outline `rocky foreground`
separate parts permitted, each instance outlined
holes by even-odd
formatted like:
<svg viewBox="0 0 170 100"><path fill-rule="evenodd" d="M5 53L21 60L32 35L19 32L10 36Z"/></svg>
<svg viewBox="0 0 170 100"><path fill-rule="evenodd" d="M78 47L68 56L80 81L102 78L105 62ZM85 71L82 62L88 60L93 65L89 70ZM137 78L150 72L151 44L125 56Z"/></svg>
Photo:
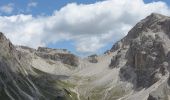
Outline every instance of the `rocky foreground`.
<svg viewBox="0 0 170 100"><path fill-rule="evenodd" d="M52 49L48 48L40 47L36 50L25 46L14 46L1 32L0 35L0 99L5 100L170 100L170 82L169 78L170 66L169 67L170 59L170 17L154 13L137 23L128 33L127 36L122 39L116 43L113 47L104 54L99 56L93 55L83 59L76 56L65 49Z"/></svg>

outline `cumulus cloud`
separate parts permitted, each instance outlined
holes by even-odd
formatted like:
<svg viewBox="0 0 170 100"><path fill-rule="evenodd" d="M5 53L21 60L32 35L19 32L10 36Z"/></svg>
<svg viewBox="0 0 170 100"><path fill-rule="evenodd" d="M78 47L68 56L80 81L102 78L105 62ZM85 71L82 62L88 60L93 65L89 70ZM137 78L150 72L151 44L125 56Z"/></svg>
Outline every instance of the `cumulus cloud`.
<svg viewBox="0 0 170 100"><path fill-rule="evenodd" d="M42 46L46 46L50 43L55 43L62 40L71 40L75 41L76 49L79 52L86 53L90 53L95 52L106 45L107 43L116 41L126 35L130 28L136 24L140 20L148 15L153 12L161 13L162 14L169 15L170 11L168 7L165 3L160 1L146 4L141 0L109 0L107 1L102 1L92 4L80 4L72 3L65 6L59 10L54 11L53 15L47 16L42 16L34 17L31 15L23 15L23 14L6 17L2 16L0 18L0 31L4 32L8 38L10 38L14 44L26 45L33 47Z"/></svg>
<svg viewBox="0 0 170 100"><path fill-rule="evenodd" d="M0 6L0 11L4 13L11 14L14 8L14 4L12 3L8 3L10 4L4 5L1 7Z"/></svg>

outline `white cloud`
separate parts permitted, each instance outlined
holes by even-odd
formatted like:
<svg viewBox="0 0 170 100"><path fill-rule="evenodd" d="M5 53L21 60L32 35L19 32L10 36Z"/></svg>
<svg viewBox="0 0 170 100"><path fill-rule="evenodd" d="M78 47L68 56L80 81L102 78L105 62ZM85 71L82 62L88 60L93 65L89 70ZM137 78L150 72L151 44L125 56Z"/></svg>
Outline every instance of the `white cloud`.
<svg viewBox="0 0 170 100"><path fill-rule="evenodd" d="M62 9L54 11L54 13L50 16L44 16L34 17L31 15L17 15L6 17L0 17L0 31L4 32L9 39L15 44L27 45L33 47L41 46L45 46L51 43L55 43L62 40L71 40L75 41L77 51L85 53L90 53L95 52L102 47L103 47L108 43L112 41L116 41L126 35L130 28L136 24L140 20L148 15L153 12L161 13L162 14L169 15L170 11L168 7L165 3L160 1L146 4L141 0L110 0L98 2L94 4L81 4L79 5L75 3L69 4L63 7Z"/></svg>
<svg viewBox="0 0 170 100"><path fill-rule="evenodd" d="M38 3L36 2L30 2L30 4L29 2L27 6L30 7L36 7Z"/></svg>
<svg viewBox="0 0 170 100"><path fill-rule="evenodd" d="M14 4L13 3L9 3L9 4L1 6L0 9L0 11L4 13L11 14L14 9Z"/></svg>

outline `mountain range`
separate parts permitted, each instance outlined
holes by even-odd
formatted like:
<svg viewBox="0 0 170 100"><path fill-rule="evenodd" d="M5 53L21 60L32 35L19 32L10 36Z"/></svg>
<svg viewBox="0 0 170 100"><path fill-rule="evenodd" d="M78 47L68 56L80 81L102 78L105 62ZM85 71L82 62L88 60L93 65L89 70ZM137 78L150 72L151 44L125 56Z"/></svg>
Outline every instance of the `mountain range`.
<svg viewBox="0 0 170 100"><path fill-rule="evenodd" d="M170 100L170 81L169 77L170 67L170 17L155 13L153 13L144 19L139 22L130 30L126 36L112 46L112 48L101 55L91 55L87 57L83 58L77 56L73 54L69 51L65 49L54 49L43 47L39 47L38 49L34 49L26 46L16 46L11 43L10 40L5 37L3 33L0 33L0 99L3 100Z"/></svg>

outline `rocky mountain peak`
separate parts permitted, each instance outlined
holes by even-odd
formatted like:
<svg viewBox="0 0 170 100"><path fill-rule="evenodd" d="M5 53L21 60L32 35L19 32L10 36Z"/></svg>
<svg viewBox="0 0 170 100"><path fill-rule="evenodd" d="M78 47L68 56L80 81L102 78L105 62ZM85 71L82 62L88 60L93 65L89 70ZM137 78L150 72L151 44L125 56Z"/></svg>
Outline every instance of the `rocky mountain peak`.
<svg viewBox="0 0 170 100"><path fill-rule="evenodd" d="M163 36L167 36L170 37L170 17L156 13L152 13L152 14L148 16L144 19L139 22L128 32L127 36L126 36L122 39L113 45L113 46L110 51L112 52L118 49L123 46L124 47L126 47L126 45L129 45L133 39L137 39L141 38L145 36L153 38L161 39L159 37L163 38Z"/></svg>
<svg viewBox="0 0 170 100"><path fill-rule="evenodd" d="M6 38L2 32L0 32L0 37L1 41L2 39L6 39Z"/></svg>
<svg viewBox="0 0 170 100"><path fill-rule="evenodd" d="M129 31L127 37L126 35L126 39L127 41L132 38L136 38L140 36L138 35L145 34L147 32L154 33L163 32L167 34L169 34L170 28L169 29L170 25L170 17L155 13L152 13L152 14L148 16L144 19L142 20L138 23Z"/></svg>
<svg viewBox="0 0 170 100"><path fill-rule="evenodd" d="M6 55L6 53L9 53L14 54L16 49L15 48L12 43L11 43L9 39L8 40L2 32L0 32L0 48L1 46L0 51L1 56L2 55Z"/></svg>
<svg viewBox="0 0 170 100"><path fill-rule="evenodd" d="M0 32L0 44L11 44L11 42L6 38L2 32Z"/></svg>
<svg viewBox="0 0 170 100"><path fill-rule="evenodd" d="M158 13L151 13L146 19L148 18L152 20L154 19L158 19L156 20L161 19L159 20L166 18L167 18L169 17Z"/></svg>
<svg viewBox="0 0 170 100"><path fill-rule="evenodd" d="M148 87L152 85L160 79L166 74L169 73L167 69L168 69L169 65L169 58L167 58L168 52L170 52L170 23L170 17L155 13L153 13L138 23L128 32L127 36L113 46L112 51L118 51L117 55L113 56L113 58L111 61L110 67L121 67L121 72L120 77L121 77L126 80L130 81L135 84L136 87ZM124 61L124 64L121 63Z"/></svg>

